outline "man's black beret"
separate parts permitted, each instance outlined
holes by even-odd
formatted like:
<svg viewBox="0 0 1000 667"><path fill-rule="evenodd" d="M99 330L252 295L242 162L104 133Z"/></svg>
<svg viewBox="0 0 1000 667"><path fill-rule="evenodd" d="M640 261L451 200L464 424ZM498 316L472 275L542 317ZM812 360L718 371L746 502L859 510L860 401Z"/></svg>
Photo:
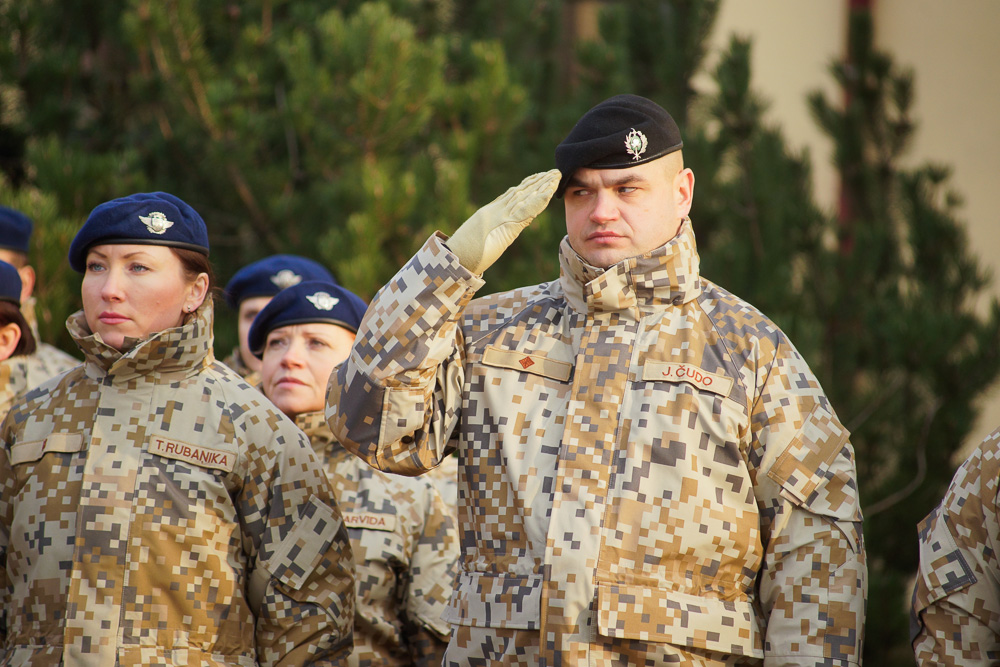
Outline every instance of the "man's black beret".
<svg viewBox="0 0 1000 667"><path fill-rule="evenodd" d="M637 95L625 94L612 97L596 105L583 115L563 141L555 149L555 162L562 175L555 196L561 197L570 179L578 168L609 169L622 169L652 161L682 148L683 144L678 126L668 112L652 101Z"/></svg>

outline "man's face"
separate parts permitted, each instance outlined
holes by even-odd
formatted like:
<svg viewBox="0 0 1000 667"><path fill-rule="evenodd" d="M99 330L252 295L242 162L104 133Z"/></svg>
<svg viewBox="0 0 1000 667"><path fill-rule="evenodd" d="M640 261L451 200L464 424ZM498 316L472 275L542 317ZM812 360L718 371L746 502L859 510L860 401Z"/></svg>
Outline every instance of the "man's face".
<svg viewBox="0 0 1000 667"><path fill-rule="evenodd" d="M564 195L567 231L570 245L587 263L605 269L627 258L644 254L664 244L676 235L683 220L690 211L695 177L690 169L683 168L679 155L672 154L647 163L623 169L578 169L570 180Z"/></svg>
<svg viewBox="0 0 1000 667"><path fill-rule="evenodd" d="M272 296L248 297L240 302L238 313L238 334L241 358L246 367L253 371L258 371L261 367L261 361L254 356L249 349L248 337L251 326L258 313L272 300Z"/></svg>

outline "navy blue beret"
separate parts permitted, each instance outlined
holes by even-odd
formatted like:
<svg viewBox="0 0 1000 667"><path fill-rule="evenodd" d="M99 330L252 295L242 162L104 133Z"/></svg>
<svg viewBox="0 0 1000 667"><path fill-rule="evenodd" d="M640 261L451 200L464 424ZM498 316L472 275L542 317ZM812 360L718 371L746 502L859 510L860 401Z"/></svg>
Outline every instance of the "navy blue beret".
<svg viewBox="0 0 1000 667"><path fill-rule="evenodd" d="M596 105L583 115L563 141L555 149L556 167L563 173L555 196L561 197L570 179L578 168L609 169L622 169L645 163L681 149L683 144L678 126L668 112L652 101L636 95L626 94L612 97Z"/></svg>
<svg viewBox="0 0 1000 667"><path fill-rule="evenodd" d="M16 268L12 265L6 262L0 261L0 301L5 301L20 305L20 298L22 287L20 276Z"/></svg>
<svg viewBox="0 0 1000 667"><path fill-rule="evenodd" d="M110 244L132 244L168 246L192 250L209 255L209 243L206 225L198 213L189 205L174 195L162 192L139 193L105 202L94 209L71 243L69 258L71 267L78 272L85 273L87 252L93 245Z"/></svg>
<svg viewBox="0 0 1000 667"><path fill-rule="evenodd" d="M306 281L319 280L337 284L330 271L315 261L296 255L280 254L267 257L245 266L235 273L224 289L227 302L233 309L237 309L242 301L248 298L264 296L273 296L283 289Z"/></svg>
<svg viewBox="0 0 1000 667"><path fill-rule="evenodd" d="M257 358L263 358L264 347L268 334L275 329L295 324L318 323L335 324L356 333L368 306L361 298L337 284L324 281L307 281L282 290L256 315L248 335L248 347Z"/></svg>
<svg viewBox="0 0 1000 667"><path fill-rule="evenodd" d="M0 248L12 250L27 254L29 250L29 242L33 227L32 221L25 214L10 208L0 206Z"/></svg>

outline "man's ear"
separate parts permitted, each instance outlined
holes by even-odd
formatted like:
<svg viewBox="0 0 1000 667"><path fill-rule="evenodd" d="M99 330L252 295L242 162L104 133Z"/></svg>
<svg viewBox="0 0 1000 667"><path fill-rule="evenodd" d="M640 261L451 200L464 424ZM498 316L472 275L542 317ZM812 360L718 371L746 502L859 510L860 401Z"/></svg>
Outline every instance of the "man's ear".
<svg viewBox="0 0 1000 667"><path fill-rule="evenodd" d="M677 174L674 181L677 210L678 215L682 220L687 217L692 207L695 178L693 172L690 168L685 168Z"/></svg>
<svg viewBox="0 0 1000 667"><path fill-rule="evenodd" d="M22 284L20 300L23 305L31 296L35 285L36 277L35 271L31 265L26 265L17 270L18 271Z"/></svg>
<svg viewBox="0 0 1000 667"><path fill-rule="evenodd" d="M4 326L0 327L0 361L7 359L12 355L18 344L21 338L21 331L19 326L15 323L11 322Z"/></svg>

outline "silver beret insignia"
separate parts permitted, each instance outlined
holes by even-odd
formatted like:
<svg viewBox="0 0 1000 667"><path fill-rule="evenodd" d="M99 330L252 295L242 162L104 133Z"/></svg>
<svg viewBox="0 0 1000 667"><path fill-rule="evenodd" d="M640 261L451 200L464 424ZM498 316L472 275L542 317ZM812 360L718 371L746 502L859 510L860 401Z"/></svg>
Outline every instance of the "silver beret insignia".
<svg viewBox="0 0 1000 667"><path fill-rule="evenodd" d="M642 153L646 152L647 146L647 139L643 133L632 128L625 140L625 144L628 154L633 156L633 160L638 161Z"/></svg>
<svg viewBox="0 0 1000 667"><path fill-rule="evenodd" d="M318 310L328 311L338 304L340 300L326 293L321 291L306 297L314 306Z"/></svg>
<svg viewBox="0 0 1000 667"><path fill-rule="evenodd" d="M151 212L148 217L139 215L140 222L144 223L150 233L161 235L165 233L174 223L168 220L162 212Z"/></svg>
<svg viewBox="0 0 1000 667"><path fill-rule="evenodd" d="M302 281L302 277L289 269L282 269L270 277L271 282L281 289L284 289L298 284Z"/></svg>

